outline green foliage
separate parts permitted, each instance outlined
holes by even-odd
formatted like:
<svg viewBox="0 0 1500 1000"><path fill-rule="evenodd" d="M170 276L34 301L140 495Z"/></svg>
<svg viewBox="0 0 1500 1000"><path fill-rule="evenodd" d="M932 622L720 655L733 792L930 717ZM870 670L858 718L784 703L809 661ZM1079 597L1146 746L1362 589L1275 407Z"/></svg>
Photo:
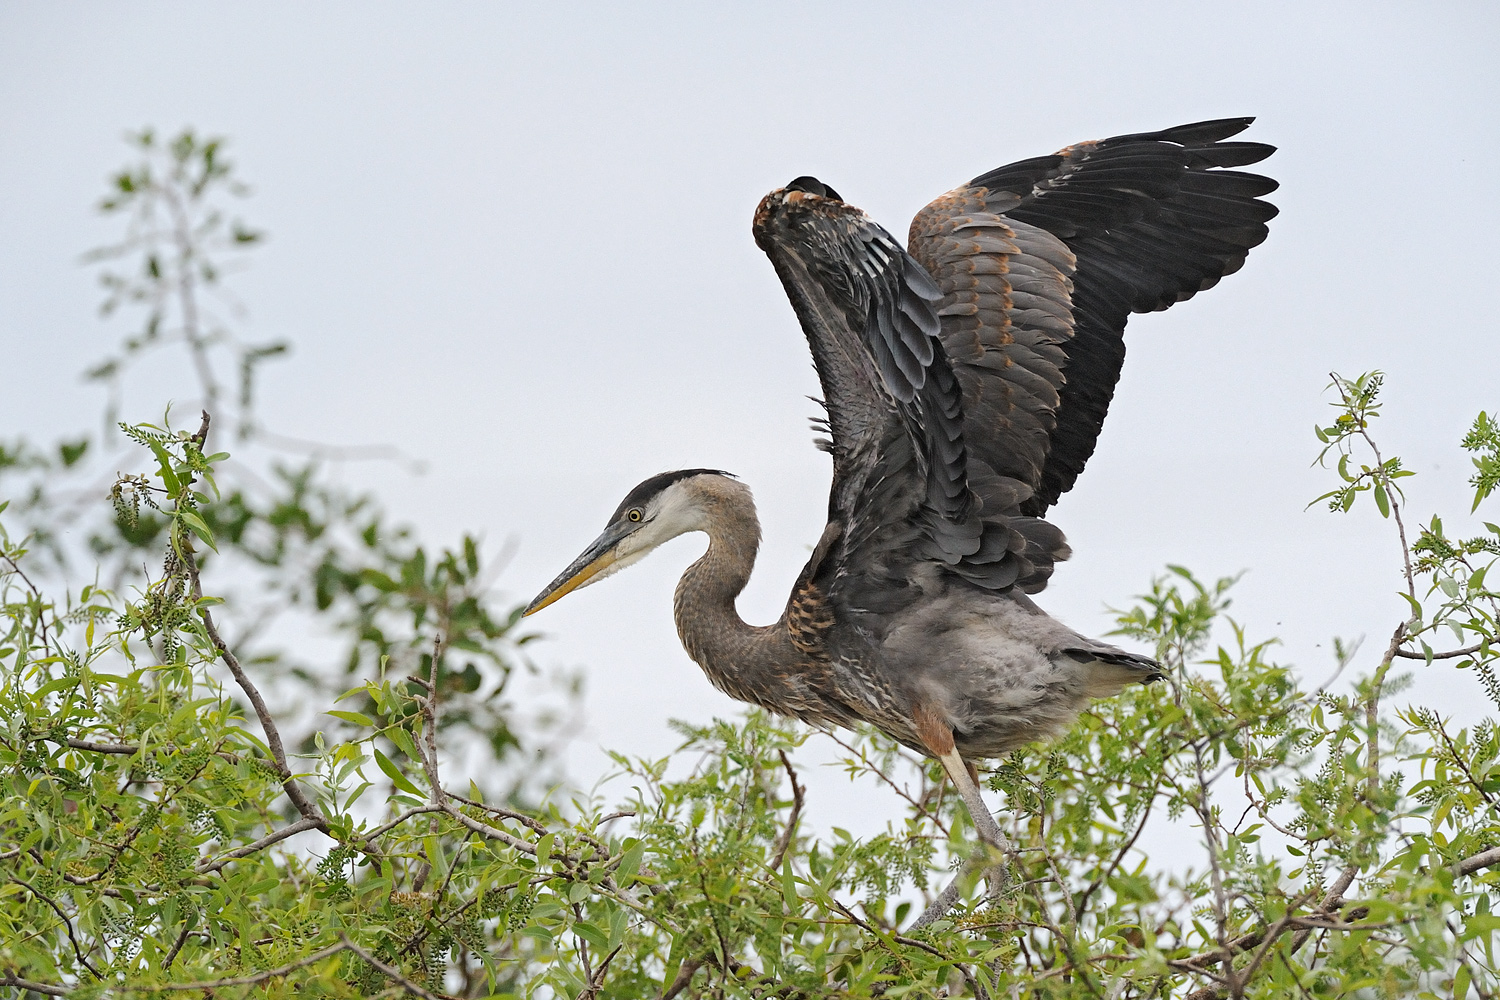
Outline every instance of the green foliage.
<svg viewBox="0 0 1500 1000"><path fill-rule="evenodd" d="M224 199L247 196L249 188L234 177L232 164L223 157L224 139L199 137L191 128L165 140L147 128L126 138L141 158L114 175L110 192L98 205L103 213L125 219L125 235L119 242L93 250L84 257L90 263L124 262L124 268L106 267L98 277L107 294L100 309L107 317L126 304L144 309L143 323L123 341L120 352L90 369L89 378L110 383L117 395L127 366L152 351L178 342L187 346L208 407L217 412L225 394L222 380L215 370L215 355L227 353L238 372L238 424L241 434L251 433L254 374L259 363L288 351L287 343L242 344L214 305L217 298L232 311L235 303L222 297L221 279L238 264L242 252L259 244L265 236L231 214Z"/></svg>
<svg viewBox="0 0 1500 1000"><path fill-rule="evenodd" d="M1335 375L1330 387L1338 391L1341 399L1333 404L1340 413L1332 425L1315 427L1315 433L1325 446L1318 455L1317 462L1324 465L1331 452L1337 455L1337 472L1344 485L1315 499L1312 503L1328 500L1329 510L1349 512L1360 493L1370 492L1382 517L1390 517L1392 496L1401 497L1395 481L1415 473L1401 469L1400 458L1382 459L1370 435L1370 424L1379 414L1381 407L1378 399L1385 375L1377 371L1349 380ZM1355 448L1359 444L1367 445L1376 464L1360 464L1357 472L1350 470Z"/></svg>
<svg viewBox="0 0 1500 1000"><path fill-rule="evenodd" d="M1118 617L1120 632L1155 648L1168 679L1095 704L1062 739L993 761L983 778L1004 799L1009 879L992 894L976 883L969 817L937 768L875 733L817 735L759 714L681 727L681 750L657 761L615 756L615 779L590 796L536 782L534 733L506 693L525 638L486 598L482 548L472 536L441 552L390 526L373 501L329 487L316 464L252 475L211 447L208 416L192 434L162 422L121 427L132 448L108 497L59 488L90 472L87 444L0 448L0 635L0 991L88 997L420 996L575 998L768 997L1318 998L1500 996L1493 946L1500 851L1500 726L1457 727L1427 707L1395 703L1404 682L1395 665L1470 671L1500 712L1492 567L1500 552L1500 528L1450 535L1436 516L1408 547L1399 459L1382 457L1371 431L1382 377L1336 379L1338 418L1317 431L1341 484L1321 499L1346 512L1368 495L1401 540L1407 589L1393 602L1391 641L1373 661L1344 646L1320 686L1274 657L1275 643L1228 617L1235 578L1206 583L1175 565ZM234 184L219 147L186 135L165 146L142 144L170 166L121 173L112 207L200 203ZM798 761L808 740L834 739L848 779L889 809L887 829L871 837L810 828ZM268 603L337 639L333 655L283 653L259 639L254 623ZM1495 426L1482 414L1470 435L1476 508L1494 490ZM135 271L148 292L185 261L207 282L198 248ZM958 905L914 931L914 914L956 878ZM1151 855L1162 824L1191 831L1196 852ZM263 444L244 400L235 451ZM85 527L89 552L69 551L61 524ZM68 583L65 570L84 559L92 583ZM467 781L456 772L476 752L482 762Z"/></svg>
<svg viewBox="0 0 1500 1000"><path fill-rule="evenodd" d="M1482 410L1478 415L1471 429L1462 442L1462 447L1478 454L1471 460L1477 471L1469 481L1476 491L1471 512L1500 485L1500 426Z"/></svg>

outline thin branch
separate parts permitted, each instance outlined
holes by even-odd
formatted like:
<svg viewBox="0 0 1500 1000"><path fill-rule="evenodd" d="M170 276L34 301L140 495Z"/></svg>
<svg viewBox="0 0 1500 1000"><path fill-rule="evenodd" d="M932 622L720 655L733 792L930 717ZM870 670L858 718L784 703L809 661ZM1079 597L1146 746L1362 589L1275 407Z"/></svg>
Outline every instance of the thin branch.
<svg viewBox="0 0 1500 1000"><path fill-rule="evenodd" d="M589 978L589 984L578 996L577 1000L596 1000L603 987L609 965L621 950L624 945L617 945L602 961L599 967Z"/></svg>
<svg viewBox="0 0 1500 1000"><path fill-rule="evenodd" d="M24 991L31 991L51 996L66 997L74 991L74 987L63 987L22 979L8 971L0 981L0 985L14 987Z"/></svg>
<svg viewBox="0 0 1500 1000"><path fill-rule="evenodd" d="M201 874L219 871L233 860L254 854L274 844L308 830L323 830L324 826L319 819L303 818L252 843L233 850L210 862L203 862L195 866L195 871Z"/></svg>
<svg viewBox="0 0 1500 1000"><path fill-rule="evenodd" d="M191 923L184 923L183 929L179 935L163 961L162 970L170 970L171 966L190 935L191 927Z"/></svg>
<svg viewBox="0 0 1500 1000"><path fill-rule="evenodd" d="M707 957L685 961L680 965L678 971L671 984L665 987L658 1000L673 1000L685 989L689 986L694 975L706 963Z"/></svg>
<svg viewBox="0 0 1500 1000"><path fill-rule="evenodd" d="M945 838L949 836L948 826L942 821L941 816L929 810L924 803L915 799L902 787L898 785L879 768L875 767L863 750L855 747L841 739L835 732L827 731L822 733L844 749L857 756L862 764L923 816L927 817L943 834Z"/></svg>
<svg viewBox="0 0 1500 1000"><path fill-rule="evenodd" d="M1236 974L1235 982L1243 989L1243 984L1247 983L1262 964L1270 952L1272 946L1278 937L1293 925L1295 909L1304 904L1312 893L1310 891L1301 895L1289 905L1285 913L1265 934L1265 939L1246 966Z"/></svg>
<svg viewBox="0 0 1500 1000"><path fill-rule="evenodd" d="M399 970L379 960L372 954L349 939L347 934L341 933L341 940L344 948L352 952L383 975L397 983L409 993L427 1000L442 1000L446 995L432 992L405 977Z"/></svg>
<svg viewBox="0 0 1500 1000"><path fill-rule="evenodd" d="M325 833L329 828L328 822L321 812L306 796L290 769L278 727L259 691L245 673L237 658L218 632L210 610L207 606L200 606L199 612L209 639L238 685L254 707L282 781L283 788L289 799L304 818L315 821ZM189 574L193 601L202 602L203 593L199 571L191 546L184 543L182 547L183 563ZM193 438L200 450L205 447L210 421L210 414L204 410L200 428Z"/></svg>
<svg viewBox="0 0 1500 1000"><path fill-rule="evenodd" d="M113 743L104 743L74 738L64 738L52 736L44 736L37 739L78 750L115 755L136 755L142 748L138 745ZM214 755L230 764L238 764L242 760L241 756L231 751L219 749L214 751ZM165 743L156 748L164 752L173 752L179 749L175 744Z"/></svg>
<svg viewBox="0 0 1500 1000"><path fill-rule="evenodd" d="M1500 847L1495 847L1457 862L1453 867L1454 872L1461 876L1471 875L1482 869L1500 865Z"/></svg>
<svg viewBox="0 0 1500 1000"><path fill-rule="evenodd" d="M139 752L140 747L135 745L123 744L100 743L86 740L70 738L66 739L48 736L44 740L79 750L108 754L123 755L133 755Z"/></svg>
<svg viewBox="0 0 1500 1000"><path fill-rule="evenodd" d="M1470 656L1483 648L1484 643L1477 643L1470 646L1459 649L1440 652L1435 652L1430 654L1402 649L1395 650L1394 656L1398 657L1425 661L1429 659L1436 660Z"/></svg>
<svg viewBox="0 0 1500 1000"><path fill-rule="evenodd" d="M80 963L97 979L102 979L101 973L89 960L76 936L72 921L62 909L59 904L24 880L12 874L11 881L26 888L34 896L48 905L62 921L76 957Z"/></svg>
<svg viewBox="0 0 1500 1000"><path fill-rule="evenodd" d="M429 804L410 809L393 819L371 831L359 834L366 844L381 836L412 818L418 815L436 812L446 812L445 808L440 805Z"/></svg>
<svg viewBox="0 0 1500 1000"><path fill-rule="evenodd" d="M517 850L536 856L536 848L533 844L467 816L449 803L444 803L443 810L470 830L484 837L499 841Z"/></svg>
<svg viewBox="0 0 1500 1000"><path fill-rule="evenodd" d="M897 934L891 936L894 941L926 952L951 964L961 975L977 1000L988 1000L989 996L983 986L973 975L967 964L955 960L931 944L915 939ZM885 936L865 920L861 919L835 897L829 896L830 903L850 921L881 942L899 963L904 957L890 949Z"/></svg>
<svg viewBox="0 0 1500 1000"><path fill-rule="evenodd" d="M302 958L273 969L263 970L249 975L208 981L155 985L149 988L153 990L170 990L174 991L193 990L205 991L225 987L243 985L255 985L274 978L280 977L350 949L345 938L345 942L328 946Z"/></svg>
<svg viewBox="0 0 1500 1000"><path fill-rule="evenodd" d="M1315 914L1331 914L1343 905L1343 894L1347 892L1358 872L1357 866L1348 865L1341 871L1339 876L1326 893ZM1294 953L1299 950L1311 933L1311 929L1303 929L1294 937L1290 951Z"/></svg>
<svg viewBox="0 0 1500 1000"><path fill-rule="evenodd" d="M618 811L605 815L596 822L596 826L601 826L615 820L623 818L630 818L636 816L636 811L632 810ZM453 797L459 797L450 792Z"/></svg>
<svg viewBox="0 0 1500 1000"><path fill-rule="evenodd" d="M445 797L457 800L467 805L484 810L499 817L516 821L522 823L538 833L544 835L550 832L546 826L534 817L468 798L445 788L443 792ZM615 814L605 819L618 818L622 816L634 816L633 812Z"/></svg>
<svg viewBox="0 0 1500 1000"><path fill-rule="evenodd" d="M780 870L785 855L793 840L804 801L804 789L798 782L797 775L784 751L777 751L790 780L793 796L792 809L785 828L776 841L768 867L774 870Z"/></svg>
<svg viewBox="0 0 1500 1000"><path fill-rule="evenodd" d="M1095 878L1081 896L1077 904L1077 910L1081 914L1086 912L1091 897L1118 868L1126 856L1143 832L1155 804L1157 787L1153 787L1135 831L1116 853L1108 867ZM1159 786L1159 780L1155 783Z"/></svg>

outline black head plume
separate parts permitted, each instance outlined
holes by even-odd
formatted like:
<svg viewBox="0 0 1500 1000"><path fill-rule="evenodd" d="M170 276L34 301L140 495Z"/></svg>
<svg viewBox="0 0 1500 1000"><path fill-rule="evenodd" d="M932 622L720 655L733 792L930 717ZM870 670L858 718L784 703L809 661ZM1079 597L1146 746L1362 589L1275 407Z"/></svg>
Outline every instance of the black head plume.
<svg viewBox="0 0 1500 1000"><path fill-rule="evenodd" d="M812 194L842 202L841 196L831 187L826 185L814 177L808 176L800 176L787 184L785 189L789 191L799 191Z"/></svg>
<svg viewBox="0 0 1500 1000"><path fill-rule="evenodd" d="M645 480L630 491L611 517L611 523L620 520L629 509L643 506L650 500L675 483L683 479L699 475L718 475L733 478L733 474L713 469L690 469L660 473Z"/></svg>

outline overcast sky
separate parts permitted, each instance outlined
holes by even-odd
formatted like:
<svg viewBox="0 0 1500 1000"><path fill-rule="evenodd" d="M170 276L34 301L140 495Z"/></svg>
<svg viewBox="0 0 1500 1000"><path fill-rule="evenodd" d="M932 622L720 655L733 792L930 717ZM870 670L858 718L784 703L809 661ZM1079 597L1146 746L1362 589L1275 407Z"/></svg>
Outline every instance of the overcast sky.
<svg viewBox="0 0 1500 1000"><path fill-rule="evenodd" d="M1414 521L1441 510L1463 524L1468 463L1456 444L1479 408L1499 409L1495 319L1500 8L1493 3L656 5L6 3L0 12L0 436L47 439L96 426L102 395L78 377L123 331L96 317L97 290L77 256L114 232L91 213L108 173L127 159L122 132L147 125L222 133L254 194L244 213L271 238L233 288L249 307L245 336L293 341L294 356L265 369L263 413L276 431L338 443L389 442L429 463L421 477L384 462L344 470L435 543L452 543L464 529L520 547L498 585L506 601L528 600L593 537L628 488L658 470L705 466L735 471L757 492L766 544L740 611L752 623L773 620L822 525L830 467L806 428L817 386L804 341L774 273L749 236L757 199L799 174L816 174L899 235L927 200L989 168L1083 140L1225 116L1258 115L1246 137L1282 148L1259 169L1282 181L1271 236L1240 272L1191 302L1131 321L1125 373L1092 465L1053 514L1076 550L1040 600L1053 614L1094 635L1169 562L1211 577L1247 570L1234 610L1256 637L1283 636L1285 657L1313 678L1330 671L1329 637L1370 635L1360 667L1368 668L1402 613L1394 534L1371 513L1339 518L1303 506L1332 483L1310 465L1329 372L1390 371L1382 440L1421 475L1408 481ZM532 649L539 663L587 669L587 722L571 766L585 784L604 767L599 745L642 756L670 749L669 716L699 721L737 711L681 652L670 617L672 583L703 545L689 535L623 575L568 598L533 619L551 640ZM1431 672L1416 691L1459 712L1480 697L1472 679ZM167 391L167 379L133 383L127 416L158 417Z"/></svg>

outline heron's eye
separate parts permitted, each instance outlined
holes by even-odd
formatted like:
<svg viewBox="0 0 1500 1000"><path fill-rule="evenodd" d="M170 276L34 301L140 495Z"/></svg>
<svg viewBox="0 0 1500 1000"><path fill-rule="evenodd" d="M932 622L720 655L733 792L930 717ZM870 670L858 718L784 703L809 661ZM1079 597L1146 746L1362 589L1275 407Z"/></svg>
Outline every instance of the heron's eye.
<svg viewBox="0 0 1500 1000"><path fill-rule="evenodd" d="M632 522L637 522L641 521L643 515L641 509L635 508L628 511L627 518Z"/></svg>

